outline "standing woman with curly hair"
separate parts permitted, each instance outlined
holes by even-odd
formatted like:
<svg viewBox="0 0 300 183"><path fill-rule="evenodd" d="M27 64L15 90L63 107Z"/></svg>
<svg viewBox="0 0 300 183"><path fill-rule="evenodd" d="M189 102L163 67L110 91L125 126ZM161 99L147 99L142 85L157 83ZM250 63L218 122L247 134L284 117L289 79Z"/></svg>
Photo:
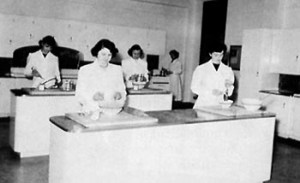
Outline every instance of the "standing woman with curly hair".
<svg viewBox="0 0 300 183"><path fill-rule="evenodd" d="M173 100L176 101L182 101L182 84L180 75L182 74L182 65L178 58L179 58L179 52L175 50L171 50L169 53L169 54L171 58L171 62L168 69L167 73L169 74L170 80L170 89L173 95Z"/></svg>
<svg viewBox="0 0 300 183"><path fill-rule="evenodd" d="M147 66L148 67L147 61L143 60L144 56L144 52L140 45L136 44L135 44L128 50L128 54L130 57L130 58L123 60L122 63L123 74L126 82L126 86L127 88L131 88L133 87L132 82L133 77L137 75L141 75L144 76L145 81L148 82L149 80L148 72L149 73Z"/></svg>
<svg viewBox="0 0 300 183"><path fill-rule="evenodd" d="M47 88L48 88L56 84L61 82L61 80L59 68L58 57L53 54L52 55L52 50L56 48L57 44L53 36L48 35L41 39L39 42L40 49L34 53L30 53L28 57L27 58L27 63L24 72L25 76L29 79L33 79L33 82L32 87L36 88L37 87L42 84Z"/></svg>

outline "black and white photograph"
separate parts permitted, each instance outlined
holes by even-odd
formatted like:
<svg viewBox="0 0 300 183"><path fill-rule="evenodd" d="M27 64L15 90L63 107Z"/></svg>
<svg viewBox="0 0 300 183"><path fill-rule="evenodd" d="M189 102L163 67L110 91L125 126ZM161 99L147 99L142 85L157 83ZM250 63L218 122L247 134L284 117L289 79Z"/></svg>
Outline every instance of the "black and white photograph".
<svg viewBox="0 0 300 183"><path fill-rule="evenodd" d="M65 0L1 0L0 13L0 183L281 183L300 183L300 43L300 1L290 0Z"/></svg>

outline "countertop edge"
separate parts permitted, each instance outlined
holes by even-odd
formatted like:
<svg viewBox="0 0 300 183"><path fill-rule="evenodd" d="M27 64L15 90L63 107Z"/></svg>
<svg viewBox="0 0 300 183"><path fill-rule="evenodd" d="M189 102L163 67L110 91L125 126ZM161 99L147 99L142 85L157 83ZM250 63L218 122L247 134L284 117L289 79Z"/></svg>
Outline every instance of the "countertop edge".
<svg viewBox="0 0 300 183"><path fill-rule="evenodd" d="M72 133L81 132L79 133L86 132L104 131L115 130L125 130L137 128L160 127L165 127L175 125L186 125L199 123L220 122L251 119L266 118L275 118L276 114L269 112L264 112L259 115L248 115L237 117L231 117L214 114L210 114L205 112L203 114L214 116L216 118L208 119L199 119L187 118L181 117L183 118L178 119L174 113L182 112L180 113L188 112L190 113L194 111L193 109L178 109L171 111L158 111L146 112L146 114L154 118L158 118L159 122L152 124L144 124L128 126L127 125L123 126L101 127L102 126L91 128L87 128L77 122L70 119L65 116L56 116L50 117L50 122L66 132Z"/></svg>

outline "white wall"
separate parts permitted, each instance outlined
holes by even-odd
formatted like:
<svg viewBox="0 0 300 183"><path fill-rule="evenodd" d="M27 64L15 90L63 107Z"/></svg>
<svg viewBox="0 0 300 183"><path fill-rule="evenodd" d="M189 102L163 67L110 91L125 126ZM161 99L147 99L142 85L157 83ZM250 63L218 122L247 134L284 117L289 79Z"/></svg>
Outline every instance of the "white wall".
<svg viewBox="0 0 300 183"><path fill-rule="evenodd" d="M228 0L227 20L226 27L226 32L225 41L228 46L233 45L242 45L242 39L244 29L267 28L273 28L275 29L283 27L286 20L286 1L290 1L288 0Z"/></svg>

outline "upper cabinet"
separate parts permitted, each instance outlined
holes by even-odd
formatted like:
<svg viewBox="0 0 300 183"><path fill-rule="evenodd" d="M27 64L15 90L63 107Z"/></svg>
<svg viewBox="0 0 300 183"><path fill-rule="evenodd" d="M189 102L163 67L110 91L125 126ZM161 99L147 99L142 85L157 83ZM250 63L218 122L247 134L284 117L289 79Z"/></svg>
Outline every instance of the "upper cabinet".
<svg viewBox="0 0 300 183"><path fill-rule="evenodd" d="M286 29L284 30L274 30L273 32L272 55L272 68L271 66L272 72L274 72L288 74L292 74L299 75L300 73L300 29Z"/></svg>
<svg viewBox="0 0 300 183"><path fill-rule="evenodd" d="M273 31L270 29L255 29L251 30L245 30L243 36L242 48L241 61L240 78L239 85L238 100L248 97L258 97L259 93L259 90L268 89L273 89L278 87L278 74L270 73L270 67L272 60L272 46Z"/></svg>

